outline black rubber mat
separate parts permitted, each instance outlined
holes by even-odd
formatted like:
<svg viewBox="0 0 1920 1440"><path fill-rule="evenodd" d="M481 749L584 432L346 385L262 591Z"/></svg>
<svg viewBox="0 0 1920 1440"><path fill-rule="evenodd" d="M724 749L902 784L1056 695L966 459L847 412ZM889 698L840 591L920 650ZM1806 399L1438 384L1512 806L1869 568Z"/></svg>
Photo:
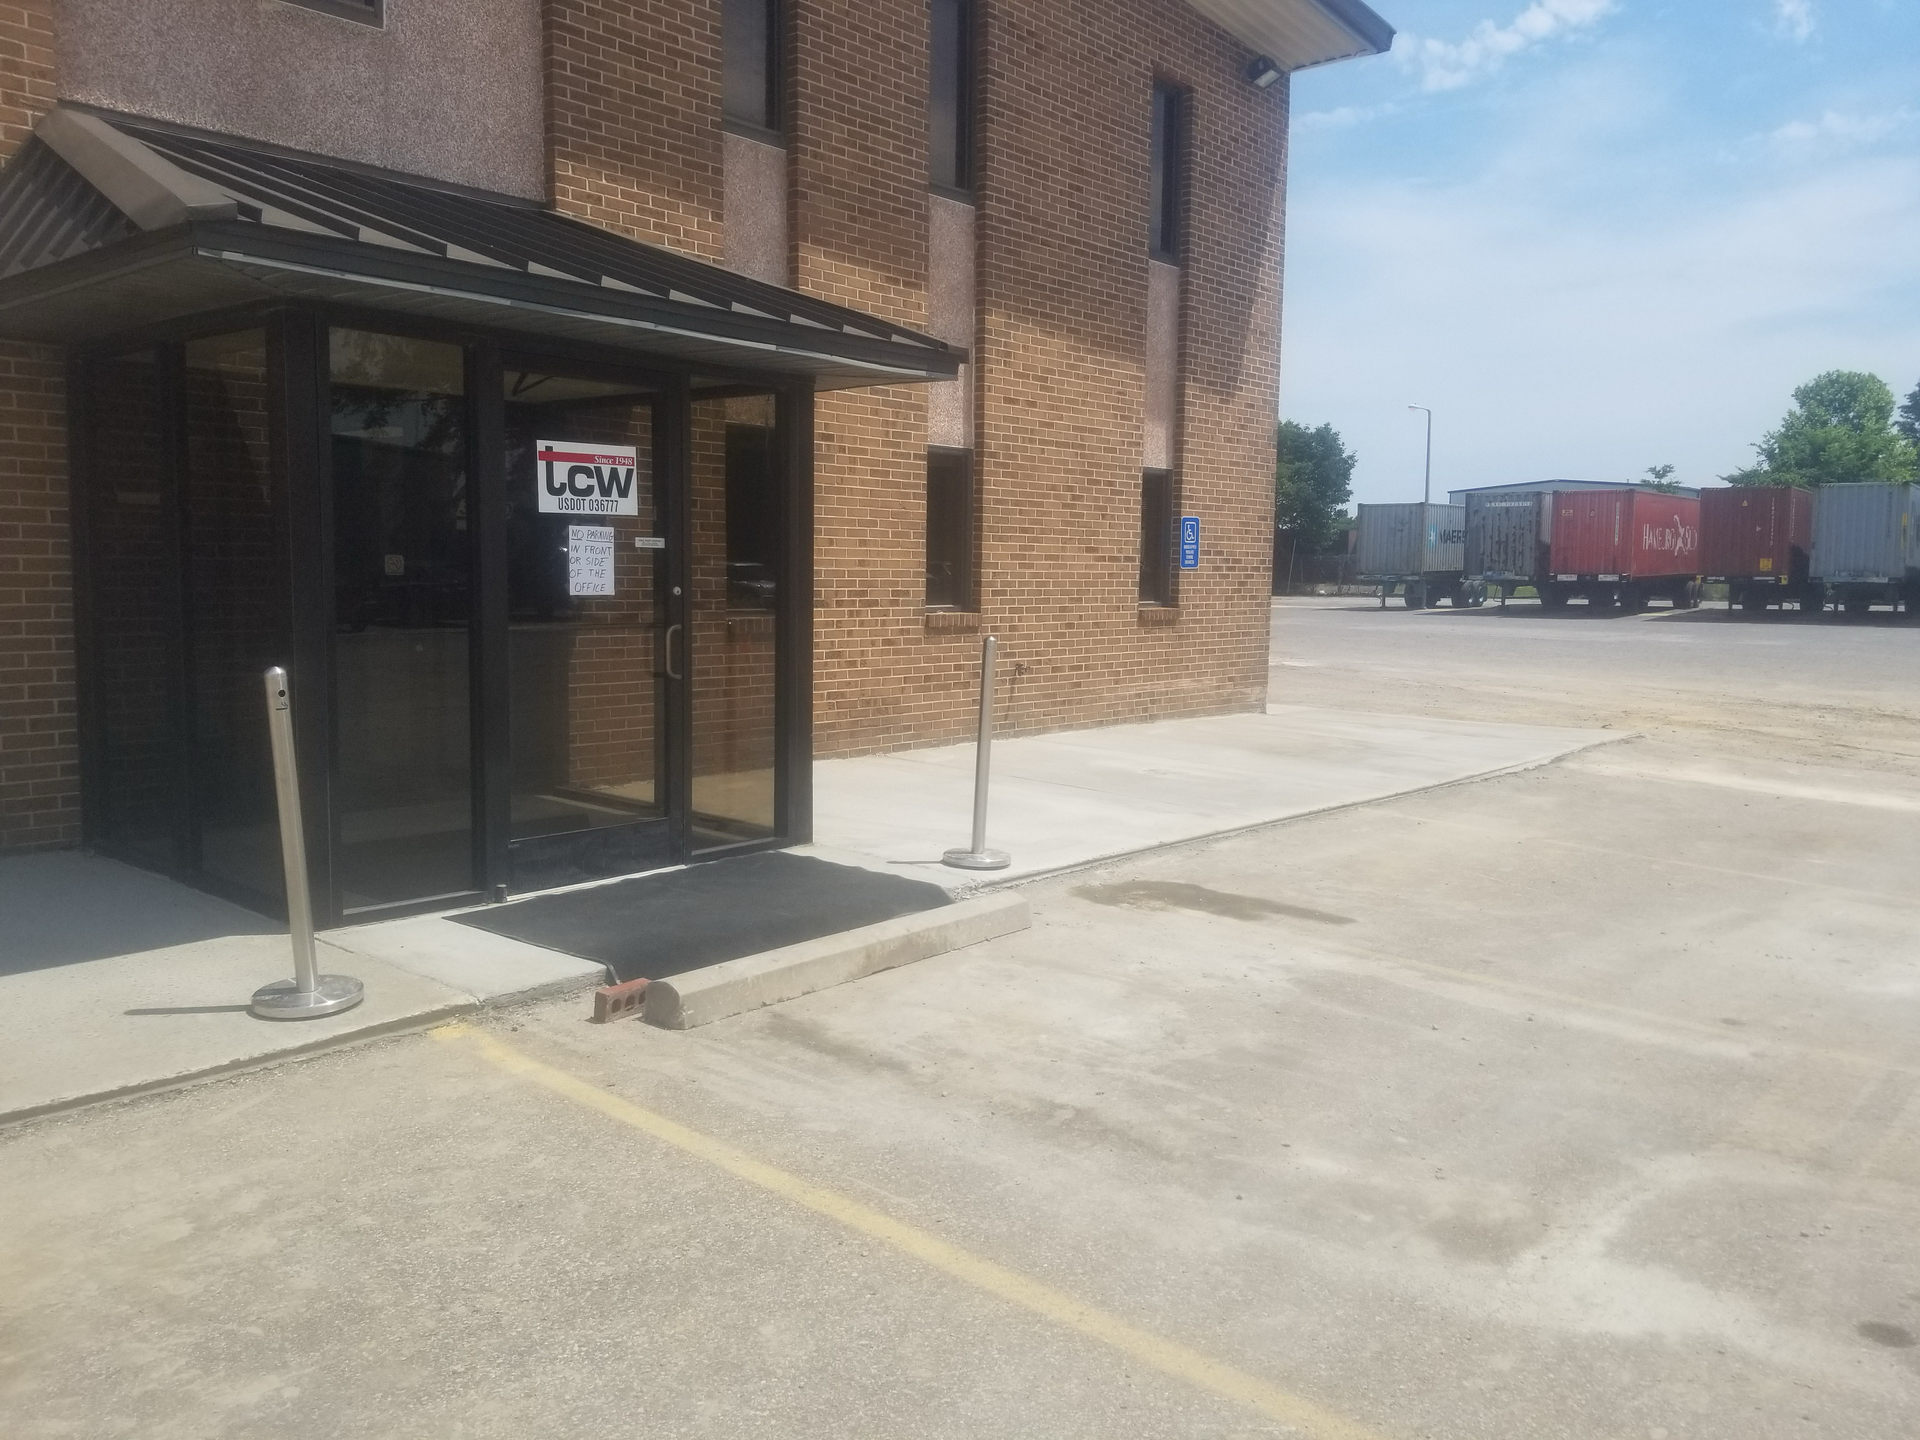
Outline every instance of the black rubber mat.
<svg viewBox="0 0 1920 1440"><path fill-rule="evenodd" d="M623 980L665 978L701 967L939 907L951 901L939 885L774 850L560 894L540 896L450 917L470 926L606 964Z"/></svg>

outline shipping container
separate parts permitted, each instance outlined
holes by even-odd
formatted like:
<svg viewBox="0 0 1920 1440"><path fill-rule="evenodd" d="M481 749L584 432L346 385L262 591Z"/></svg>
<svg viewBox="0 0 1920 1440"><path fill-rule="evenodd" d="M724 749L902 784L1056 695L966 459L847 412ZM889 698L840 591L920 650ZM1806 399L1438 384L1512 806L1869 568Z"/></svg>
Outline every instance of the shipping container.
<svg viewBox="0 0 1920 1440"><path fill-rule="evenodd" d="M1510 590L1521 585L1535 585L1549 574L1551 526L1554 495L1545 491L1520 493L1468 494L1465 507L1465 570L1468 578Z"/></svg>
<svg viewBox="0 0 1920 1440"><path fill-rule="evenodd" d="M1848 613L1860 614L1875 604L1905 604L1910 614L1920 608L1920 486L1905 484L1839 484L1820 487L1815 493L1811 574Z"/></svg>
<svg viewBox="0 0 1920 1440"><path fill-rule="evenodd" d="M1381 586L1381 603L1398 586L1411 610L1444 599L1455 605L1480 603L1485 590L1464 584L1465 515L1463 506L1427 503L1359 504L1354 568L1364 582Z"/></svg>
<svg viewBox="0 0 1920 1440"><path fill-rule="evenodd" d="M1750 611L1764 611L1768 605L1792 600L1808 611L1820 609L1824 592L1810 580L1814 501L1812 491L1798 487L1729 487L1702 491L1700 498L1700 569L1704 578L1728 583L1730 603Z"/></svg>
<svg viewBox="0 0 1920 1440"><path fill-rule="evenodd" d="M1576 596L1584 596L1590 604L1615 604L1631 610L1642 608L1652 597L1666 598L1678 608L1693 608L1699 602L1699 499L1645 489L1561 493L1554 496L1550 555L1551 573L1540 597L1548 606L1559 606Z"/></svg>

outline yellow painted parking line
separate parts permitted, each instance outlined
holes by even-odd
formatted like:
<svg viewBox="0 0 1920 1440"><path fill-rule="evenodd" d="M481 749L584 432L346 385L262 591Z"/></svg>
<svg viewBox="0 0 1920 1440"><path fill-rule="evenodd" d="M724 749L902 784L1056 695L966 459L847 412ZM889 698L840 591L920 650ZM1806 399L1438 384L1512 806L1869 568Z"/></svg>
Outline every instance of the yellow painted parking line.
<svg viewBox="0 0 1920 1440"><path fill-rule="evenodd" d="M483 1030L458 1021L430 1032L436 1039L465 1042L502 1070L537 1084L897 1250L974 1287L1026 1309L1051 1322L1112 1347L1140 1363L1322 1440L1380 1440L1376 1433L1313 1402L1247 1374L1188 1347L1144 1331L1079 1300L836 1193L813 1184L533 1058Z"/></svg>

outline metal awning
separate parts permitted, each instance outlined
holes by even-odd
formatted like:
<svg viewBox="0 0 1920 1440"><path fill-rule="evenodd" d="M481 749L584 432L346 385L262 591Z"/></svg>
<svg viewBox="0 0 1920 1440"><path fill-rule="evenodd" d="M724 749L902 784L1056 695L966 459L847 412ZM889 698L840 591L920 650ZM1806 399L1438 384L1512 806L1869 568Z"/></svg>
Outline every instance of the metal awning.
<svg viewBox="0 0 1920 1440"><path fill-rule="evenodd" d="M609 233L529 203L216 135L64 105L44 115L31 139L0 172L0 338L68 344L266 299L351 303L446 322L587 342L727 370L810 374L821 389L952 379L967 352L871 316Z"/></svg>
<svg viewBox="0 0 1920 1440"><path fill-rule="evenodd" d="M1386 53L1392 46L1396 31L1362 0L1188 0L1191 5L1257 54L1266 56L1285 72L1352 58Z"/></svg>

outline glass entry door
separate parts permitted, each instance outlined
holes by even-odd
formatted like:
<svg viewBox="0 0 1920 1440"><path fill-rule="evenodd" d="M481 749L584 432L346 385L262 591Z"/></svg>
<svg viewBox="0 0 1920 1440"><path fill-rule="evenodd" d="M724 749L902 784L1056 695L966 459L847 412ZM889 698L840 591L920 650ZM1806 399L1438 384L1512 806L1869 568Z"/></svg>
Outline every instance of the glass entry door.
<svg viewBox="0 0 1920 1440"><path fill-rule="evenodd" d="M651 383L563 374L508 362L502 374L507 525L507 648L510 754L510 889L521 891L628 873L671 862L668 723L669 641L684 658L684 634L670 635L666 512L657 446L663 397Z"/></svg>

